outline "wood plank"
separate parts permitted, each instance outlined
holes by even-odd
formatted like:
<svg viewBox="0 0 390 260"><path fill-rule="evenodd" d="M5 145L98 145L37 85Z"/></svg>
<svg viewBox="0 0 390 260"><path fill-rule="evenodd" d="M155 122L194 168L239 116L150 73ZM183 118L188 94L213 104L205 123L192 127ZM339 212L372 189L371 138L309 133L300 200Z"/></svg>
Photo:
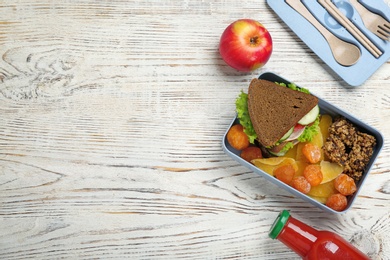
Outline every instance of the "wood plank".
<svg viewBox="0 0 390 260"><path fill-rule="evenodd" d="M230 159L221 149L222 137L235 114L234 101L241 89L246 89L250 80L265 71L272 71L302 86L381 131L386 141L390 136L389 81L390 63L386 63L361 87L349 88L281 22L264 1L121 1L77 1L4 0L0 5L0 184L0 259L103 259L107 258L158 259L298 259L287 247L268 238L268 230L280 210L285 208L312 226L337 232L374 259L390 259L389 163L390 149L387 141L352 209L345 215L330 215L280 189ZM239 73L229 68L218 55L219 38L226 25L236 19L245 17L258 19L269 29L274 40L274 51L270 60L264 68L250 73Z"/></svg>

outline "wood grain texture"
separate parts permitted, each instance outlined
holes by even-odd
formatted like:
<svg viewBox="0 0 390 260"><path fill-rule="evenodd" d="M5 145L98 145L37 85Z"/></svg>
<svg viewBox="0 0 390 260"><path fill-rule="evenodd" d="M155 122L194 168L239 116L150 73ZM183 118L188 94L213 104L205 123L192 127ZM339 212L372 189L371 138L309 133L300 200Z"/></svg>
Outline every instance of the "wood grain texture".
<svg viewBox="0 0 390 260"><path fill-rule="evenodd" d="M362 87L349 88L290 31L263 1L127 0L94 1L58 0L3 0L0 4L0 226L0 259L7 259L297 259L296 255L279 242L268 239L268 231L278 212L285 208L298 218L317 228L335 231L350 241L373 259L390 259L390 181L389 177L390 137L390 62L385 63ZM251 78L265 71L272 71L300 85L378 129L387 141L353 208L344 215L327 214L280 189L230 159L221 149L222 137L234 115L234 100L241 89L246 89ZM271 32L274 42L274 51L271 59L263 69L247 74L239 73L227 67L218 55L218 42L223 29L232 21L245 17L260 20Z"/></svg>

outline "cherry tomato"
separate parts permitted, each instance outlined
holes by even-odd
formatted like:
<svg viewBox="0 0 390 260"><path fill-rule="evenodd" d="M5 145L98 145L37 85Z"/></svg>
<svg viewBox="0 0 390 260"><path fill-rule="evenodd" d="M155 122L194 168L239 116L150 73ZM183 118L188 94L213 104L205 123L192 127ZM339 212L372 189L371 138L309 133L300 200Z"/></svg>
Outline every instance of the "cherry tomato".
<svg viewBox="0 0 390 260"><path fill-rule="evenodd" d="M345 174L340 174L334 181L334 185L337 191L346 196L349 195L353 194L357 189L355 182L352 178Z"/></svg>
<svg viewBox="0 0 390 260"><path fill-rule="evenodd" d="M277 167L273 172L274 176L279 180L285 183L290 185L291 181L292 181L295 174L295 170L293 166L290 164L284 164L284 165Z"/></svg>
<svg viewBox="0 0 390 260"><path fill-rule="evenodd" d="M319 165L313 165L315 164L306 166L303 172L303 174L306 179L310 184L311 186L315 186L319 185L322 181L323 179L323 175L321 171L321 166Z"/></svg>
<svg viewBox="0 0 390 260"><path fill-rule="evenodd" d="M250 162L255 159L261 159L262 157L262 153L260 147L250 146L242 150L241 155L240 153L241 158L242 158L247 161Z"/></svg>
<svg viewBox="0 0 390 260"><path fill-rule="evenodd" d="M292 183L292 187L293 187L297 190L305 194L309 193L311 189L311 185L310 184L306 179L304 176L299 176L294 178L293 177Z"/></svg>
<svg viewBox="0 0 390 260"><path fill-rule="evenodd" d="M248 136L244 133L243 128L243 126L239 124L235 124L237 125L233 125L229 130L227 134L227 138L228 142L233 148L238 150L242 150L248 147L249 145L249 141Z"/></svg>
<svg viewBox="0 0 390 260"><path fill-rule="evenodd" d="M321 148L316 145L311 143L308 143L303 146L302 151L303 154L310 163L316 163L320 161L321 157Z"/></svg>
<svg viewBox="0 0 390 260"><path fill-rule="evenodd" d="M326 202L326 206L333 209L337 211L341 211L345 209L347 206L347 197L339 193L336 194L334 194L329 197Z"/></svg>

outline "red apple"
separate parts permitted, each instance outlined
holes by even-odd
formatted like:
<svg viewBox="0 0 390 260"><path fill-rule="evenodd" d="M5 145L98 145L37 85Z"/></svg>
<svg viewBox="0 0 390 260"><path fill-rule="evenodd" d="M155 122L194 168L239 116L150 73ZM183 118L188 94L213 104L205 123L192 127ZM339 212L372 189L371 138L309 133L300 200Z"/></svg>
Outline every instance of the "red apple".
<svg viewBox="0 0 390 260"><path fill-rule="evenodd" d="M248 19L241 19L234 22L227 27L223 33L220 40L219 51L224 61L230 66L237 70L247 72L257 69L265 65L271 56L272 50L272 39L270 34L266 28L260 23L254 20Z"/></svg>

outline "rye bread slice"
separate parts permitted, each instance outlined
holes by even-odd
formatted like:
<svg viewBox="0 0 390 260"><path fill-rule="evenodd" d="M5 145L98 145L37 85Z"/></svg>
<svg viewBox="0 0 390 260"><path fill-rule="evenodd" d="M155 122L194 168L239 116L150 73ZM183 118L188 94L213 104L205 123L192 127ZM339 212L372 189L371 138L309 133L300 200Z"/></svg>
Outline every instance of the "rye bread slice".
<svg viewBox="0 0 390 260"><path fill-rule="evenodd" d="M248 110L255 131L258 137L258 141L264 146L272 146L279 140L305 115L318 104L318 98L312 95L291 89L266 80L257 79L253 79L250 84L248 91Z"/></svg>

